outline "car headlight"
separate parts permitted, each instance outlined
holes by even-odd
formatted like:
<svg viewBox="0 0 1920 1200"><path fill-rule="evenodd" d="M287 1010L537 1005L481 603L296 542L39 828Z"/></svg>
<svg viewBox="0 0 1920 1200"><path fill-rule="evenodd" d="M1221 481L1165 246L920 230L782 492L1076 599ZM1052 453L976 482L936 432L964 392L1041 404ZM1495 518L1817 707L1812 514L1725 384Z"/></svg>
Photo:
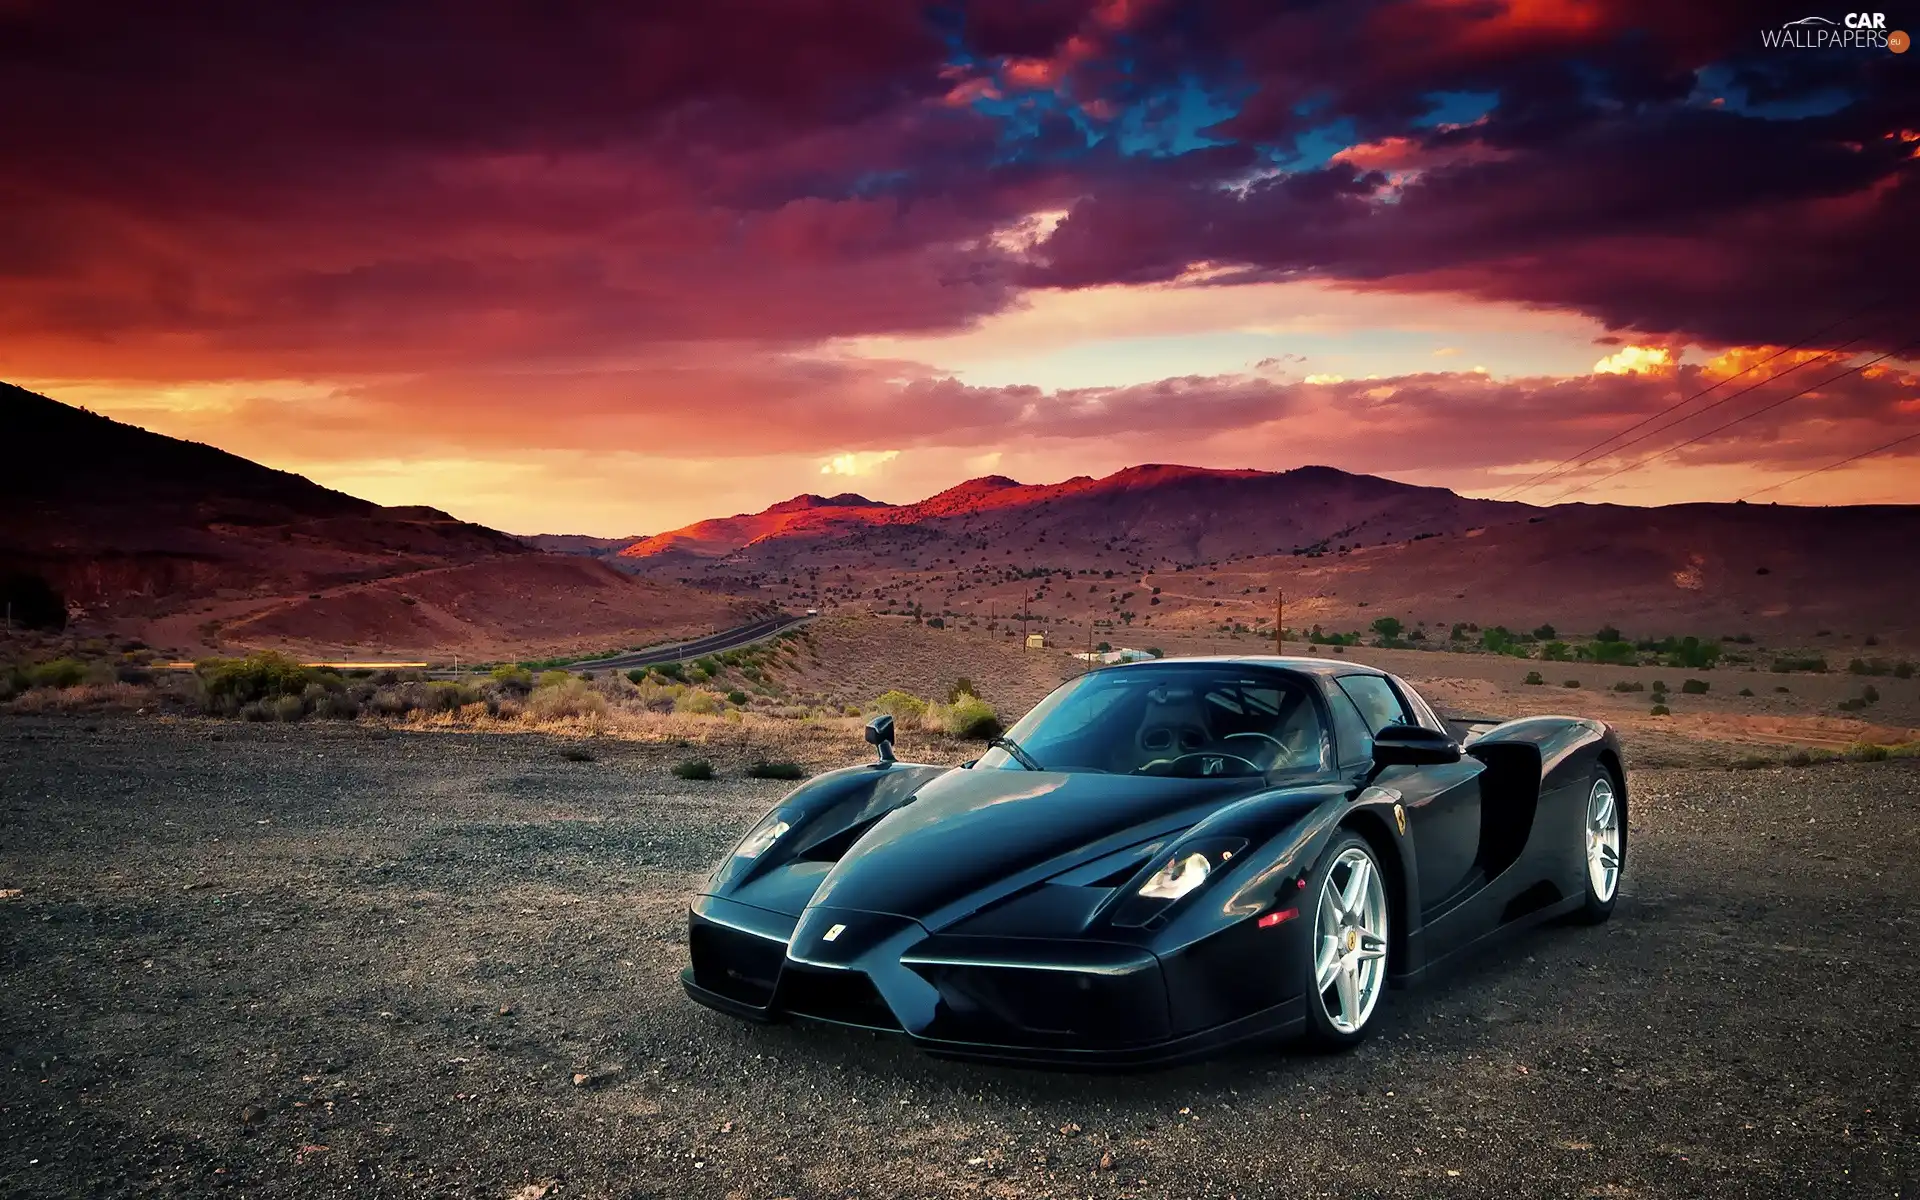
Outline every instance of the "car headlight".
<svg viewBox="0 0 1920 1200"><path fill-rule="evenodd" d="M1111 920L1115 926L1138 927L1156 923L1172 905L1197 890L1215 873L1224 869L1248 845L1244 838L1203 838L1178 846L1144 882L1113 909Z"/></svg>
<svg viewBox="0 0 1920 1200"><path fill-rule="evenodd" d="M1196 852L1177 856L1166 863L1138 890L1138 895L1152 899L1177 900L1204 883L1213 866L1205 854Z"/></svg>
<svg viewBox="0 0 1920 1200"><path fill-rule="evenodd" d="M756 859L768 849L792 827L777 811L763 819L745 838L735 852L736 858Z"/></svg>

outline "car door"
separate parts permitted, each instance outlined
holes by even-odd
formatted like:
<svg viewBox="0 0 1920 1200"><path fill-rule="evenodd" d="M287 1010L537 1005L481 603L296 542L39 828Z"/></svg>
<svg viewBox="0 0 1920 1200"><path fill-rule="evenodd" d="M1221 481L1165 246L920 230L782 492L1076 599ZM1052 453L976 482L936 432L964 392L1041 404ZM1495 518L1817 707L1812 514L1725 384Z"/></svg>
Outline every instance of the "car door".
<svg viewBox="0 0 1920 1200"><path fill-rule="evenodd" d="M1449 764L1387 767L1372 778L1372 786L1398 792L1416 854L1420 910L1427 921L1445 912L1483 883L1476 868L1481 830L1481 795L1479 777L1485 766L1471 757ZM1390 679L1384 675L1358 674L1338 676L1334 683L1357 710L1369 736L1390 724L1420 724L1418 702L1409 703Z"/></svg>

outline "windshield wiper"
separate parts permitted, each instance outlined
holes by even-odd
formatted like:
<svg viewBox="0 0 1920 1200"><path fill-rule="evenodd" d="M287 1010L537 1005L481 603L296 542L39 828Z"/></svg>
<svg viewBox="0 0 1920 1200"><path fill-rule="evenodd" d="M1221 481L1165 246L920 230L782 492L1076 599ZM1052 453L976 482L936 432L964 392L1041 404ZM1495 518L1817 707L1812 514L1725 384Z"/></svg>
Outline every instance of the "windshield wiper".
<svg viewBox="0 0 1920 1200"><path fill-rule="evenodd" d="M1026 770L1038 772L1045 770L1033 757L1011 738L1000 736L990 740L988 744L990 748L1002 749L1023 766Z"/></svg>

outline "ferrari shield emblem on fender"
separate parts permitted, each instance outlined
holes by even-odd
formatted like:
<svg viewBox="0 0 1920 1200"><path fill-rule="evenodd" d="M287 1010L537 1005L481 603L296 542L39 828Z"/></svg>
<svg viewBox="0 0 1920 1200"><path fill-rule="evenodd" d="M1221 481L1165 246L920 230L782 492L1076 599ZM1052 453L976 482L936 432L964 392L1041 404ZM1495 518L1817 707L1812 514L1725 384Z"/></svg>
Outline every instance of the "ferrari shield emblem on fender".
<svg viewBox="0 0 1920 1200"><path fill-rule="evenodd" d="M822 941L827 942L834 942L846 928L846 924L835 924L829 928L822 937Z"/></svg>
<svg viewBox="0 0 1920 1200"><path fill-rule="evenodd" d="M1407 831L1407 821L1404 807L1400 803L1395 803L1393 811L1398 831L1401 836L1405 836Z"/></svg>

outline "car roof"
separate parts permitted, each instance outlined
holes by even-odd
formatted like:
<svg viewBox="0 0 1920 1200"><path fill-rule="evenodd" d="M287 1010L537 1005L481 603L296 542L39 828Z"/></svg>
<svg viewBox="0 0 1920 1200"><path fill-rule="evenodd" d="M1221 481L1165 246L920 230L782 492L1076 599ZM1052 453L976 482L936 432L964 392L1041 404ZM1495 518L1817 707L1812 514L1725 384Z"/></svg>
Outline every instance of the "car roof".
<svg viewBox="0 0 1920 1200"><path fill-rule="evenodd" d="M1377 668L1345 660L1273 655L1202 655L1167 657L1101 667L1101 671L1138 670L1173 664L1211 665L1250 665L1282 669L1324 677L1340 674L1360 674L1383 675L1388 674Z"/></svg>

